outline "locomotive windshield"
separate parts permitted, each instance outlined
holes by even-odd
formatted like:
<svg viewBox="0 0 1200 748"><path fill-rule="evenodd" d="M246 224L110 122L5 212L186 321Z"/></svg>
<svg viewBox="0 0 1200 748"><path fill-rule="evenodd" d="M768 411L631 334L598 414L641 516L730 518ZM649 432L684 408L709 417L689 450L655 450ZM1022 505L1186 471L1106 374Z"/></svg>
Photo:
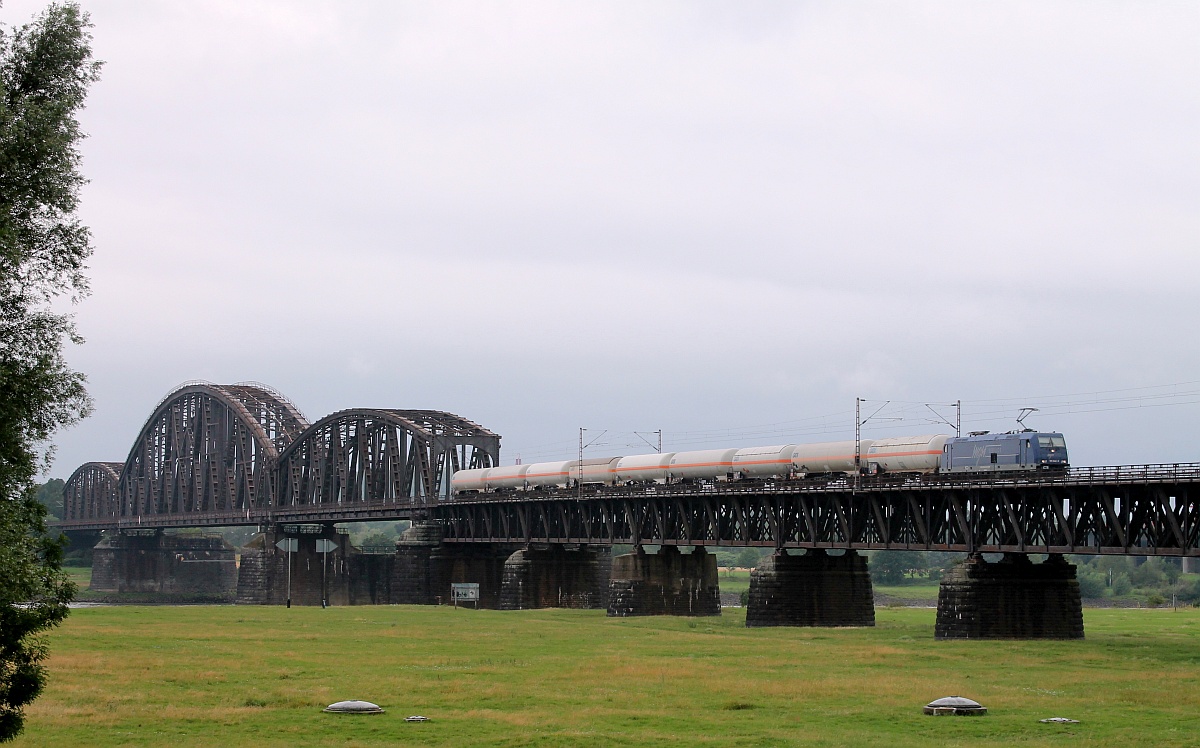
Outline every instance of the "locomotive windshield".
<svg viewBox="0 0 1200 748"><path fill-rule="evenodd" d="M1038 436L1039 446L1045 448L1065 448L1065 439L1060 436L1044 436Z"/></svg>

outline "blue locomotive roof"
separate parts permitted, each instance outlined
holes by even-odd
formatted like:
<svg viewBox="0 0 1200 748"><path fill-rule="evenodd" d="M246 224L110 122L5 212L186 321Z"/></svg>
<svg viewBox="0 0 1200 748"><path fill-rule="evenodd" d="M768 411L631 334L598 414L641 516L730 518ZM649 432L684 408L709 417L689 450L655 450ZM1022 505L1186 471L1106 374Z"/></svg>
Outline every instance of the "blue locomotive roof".
<svg viewBox="0 0 1200 748"><path fill-rule="evenodd" d="M1032 438L1041 436L1056 437L1063 438L1063 434L1058 432L1024 431L1022 432L988 433L984 434L973 434L963 437L952 437L955 442L987 442L1010 439Z"/></svg>

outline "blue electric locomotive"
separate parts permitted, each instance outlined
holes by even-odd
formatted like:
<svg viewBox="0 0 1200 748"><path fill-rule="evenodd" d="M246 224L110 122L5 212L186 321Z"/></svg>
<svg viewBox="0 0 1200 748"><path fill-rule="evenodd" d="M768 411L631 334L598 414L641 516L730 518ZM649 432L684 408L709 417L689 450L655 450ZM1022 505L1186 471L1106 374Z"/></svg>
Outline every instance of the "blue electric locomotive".
<svg viewBox="0 0 1200 748"><path fill-rule="evenodd" d="M1064 435L1057 432L1043 432L1026 431L995 434L987 432L973 432L967 437L949 439L944 446L938 472L947 473L1019 471L1042 471L1065 470L1069 465Z"/></svg>

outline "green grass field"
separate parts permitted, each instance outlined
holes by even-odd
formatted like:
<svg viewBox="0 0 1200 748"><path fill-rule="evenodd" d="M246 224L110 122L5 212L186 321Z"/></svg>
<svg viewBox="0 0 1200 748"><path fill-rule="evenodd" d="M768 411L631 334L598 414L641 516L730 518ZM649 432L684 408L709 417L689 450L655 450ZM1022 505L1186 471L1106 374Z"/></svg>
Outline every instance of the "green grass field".
<svg viewBox="0 0 1200 748"><path fill-rule="evenodd" d="M721 592L735 592L739 593L748 590L751 572L748 570L740 570L720 569L718 573L719 584Z"/></svg>
<svg viewBox="0 0 1200 748"><path fill-rule="evenodd" d="M934 610L880 608L875 629L746 629L740 609L716 618L609 619L600 611L555 610L512 612L397 606L319 609L267 607L128 607L78 609L52 637L51 685L29 711L27 730L15 746L144 746L609 745L694 746L991 745L1184 746L1200 742L1200 610L1086 610L1087 640L1080 642L934 642ZM956 693L978 699L992 710L983 718L926 717L919 708L931 699ZM388 709L384 716L323 715L321 706L350 697L375 701ZM1037 721L1055 715L1082 720L1078 725L1046 725ZM405 724L412 713L432 718L425 724Z"/></svg>
<svg viewBox="0 0 1200 748"><path fill-rule="evenodd" d="M938 583L926 584L901 585L893 586L873 584L873 591L877 594L881 594L896 598L907 600L913 600L928 601L931 606L937 603L939 589Z"/></svg>
<svg viewBox="0 0 1200 748"><path fill-rule="evenodd" d="M69 566L64 568L71 580L78 586L79 590L84 591L88 589L91 579L92 567L71 567Z"/></svg>

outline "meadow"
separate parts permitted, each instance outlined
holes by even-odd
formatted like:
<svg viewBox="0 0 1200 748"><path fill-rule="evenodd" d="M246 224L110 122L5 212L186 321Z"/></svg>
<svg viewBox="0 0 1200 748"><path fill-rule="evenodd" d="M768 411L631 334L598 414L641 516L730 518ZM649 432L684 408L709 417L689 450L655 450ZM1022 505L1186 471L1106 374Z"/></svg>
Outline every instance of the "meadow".
<svg viewBox="0 0 1200 748"><path fill-rule="evenodd" d="M547 610L514 612L407 606L335 608L117 606L79 609L51 637L50 686L29 711L26 731L14 746L181 746L226 745L284 746L469 745L502 746L614 745L633 746L807 746L1196 745L1200 740L1200 609L1086 610L1087 640L1074 642L988 641L934 642L932 609L879 608L875 629L746 629L740 609L727 609L720 618L606 618L602 611ZM992 710L986 718L925 717L920 707L936 697L960 694L976 699ZM335 700L368 699L387 708L381 716L324 715L320 709ZM1037 720L1057 715L1080 720L1076 725L1042 724ZM418 725L403 720L416 713L431 719Z"/></svg>

